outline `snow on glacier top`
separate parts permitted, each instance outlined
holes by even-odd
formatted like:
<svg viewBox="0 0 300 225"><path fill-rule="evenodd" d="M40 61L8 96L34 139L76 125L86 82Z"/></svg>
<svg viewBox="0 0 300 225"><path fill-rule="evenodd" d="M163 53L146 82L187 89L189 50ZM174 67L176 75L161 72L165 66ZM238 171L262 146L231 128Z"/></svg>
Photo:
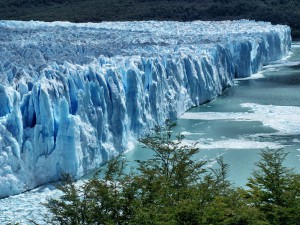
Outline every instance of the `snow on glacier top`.
<svg viewBox="0 0 300 225"><path fill-rule="evenodd" d="M16 21L0 21L0 56L2 60L0 67L0 74L10 69L13 63L24 68L30 67L39 68L53 62L60 64L67 62L80 65L89 64L103 56L106 58L121 56L123 57L136 55L144 57L159 57L171 54L175 55L180 53L191 54L195 52L207 51L212 45L219 44L225 44L233 40L249 38L254 40L258 33L268 32L275 30L281 29L285 26L274 26L266 22L258 22L246 20L230 21L208 22L201 21L187 22L159 22L155 21L135 22L114 22L92 23L82 23L76 24L68 22L51 22L53 23L32 21L28 22Z"/></svg>

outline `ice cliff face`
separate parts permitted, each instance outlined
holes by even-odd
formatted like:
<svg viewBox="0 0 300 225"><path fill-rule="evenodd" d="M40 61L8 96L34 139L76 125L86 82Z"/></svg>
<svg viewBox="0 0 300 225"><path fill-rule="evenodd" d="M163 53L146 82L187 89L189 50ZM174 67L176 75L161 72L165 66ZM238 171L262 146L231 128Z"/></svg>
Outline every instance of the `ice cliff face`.
<svg viewBox="0 0 300 225"><path fill-rule="evenodd" d="M227 87L232 86L234 77L246 77L258 71L263 65L286 55L291 46L290 29L286 26L273 26L269 23L244 21L204 22L199 21L187 23L171 22L121 22L93 24L75 24L64 22L49 23L35 22L0 21L0 197L16 194L50 181L58 180L63 172L79 177L96 168L106 160L125 150L129 141L146 133L156 124L161 124L168 118L174 119L191 107L203 103L216 97Z"/></svg>

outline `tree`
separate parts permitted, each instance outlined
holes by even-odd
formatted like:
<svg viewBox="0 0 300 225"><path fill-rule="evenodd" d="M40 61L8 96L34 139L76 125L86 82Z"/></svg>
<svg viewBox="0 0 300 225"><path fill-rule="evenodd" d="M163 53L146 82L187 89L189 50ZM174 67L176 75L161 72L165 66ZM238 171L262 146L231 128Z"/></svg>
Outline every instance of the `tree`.
<svg viewBox="0 0 300 225"><path fill-rule="evenodd" d="M253 205L266 215L267 220L272 224L297 224L300 220L299 212L300 206L300 175L293 172L295 171L284 166L283 163L287 155L283 150L267 150L263 150L261 154L262 158L260 162L257 163L258 169L253 172L253 177L249 178L247 185L250 188L247 192L247 197Z"/></svg>
<svg viewBox="0 0 300 225"><path fill-rule="evenodd" d="M139 184L140 200L140 207L135 219L136 224L147 224L151 221L152 224L178 224L184 216L185 224L191 224L191 221L197 221L194 208L196 204L191 201L193 193L192 189L196 184L200 182L201 175L205 173L204 166L206 162L199 160L195 160L196 155L199 151L195 144L191 146L183 145L182 141L184 137L183 135L172 136L172 128L176 125L167 120L164 128L156 127L153 134L146 137L140 140L143 144L154 151L154 158L144 161L138 161L138 172L142 175L137 177L135 182Z"/></svg>
<svg viewBox="0 0 300 225"><path fill-rule="evenodd" d="M176 125L167 120L165 127L156 127L153 134L139 140L154 151L154 155L151 159L137 162L136 173L125 174L124 169L127 163L120 156L108 162L108 169L105 174L104 179L98 179L97 176L78 187L68 177L65 184L59 187L63 194L59 199L52 199L46 205L53 214L52 220L47 223L58 224L149 224L149 222L153 224L200 224L199 213L200 208L215 195L217 184L225 181L220 179L219 172L224 170L216 170L208 174L206 169L204 168L205 162L195 158L199 150L195 145L189 146L182 144L183 135L172 136L172 128ZM201 188L211 191L207 192L210 197L205 196L205 192Z"/></svg>
<svg viewBox="0 0 300 225"><path fill-rule="evenodd" d="M259 182L265 182L260 179L259 172L254 174L258 174L252 182L252 186L257 188L247 191L235 188L227 179L228 165L224 163L222 158L218 159L218 167L207 168L205 161L197 159L198 148L194 145L182 145L183 135L173 135L172 128L176 125L167 120L165 127L155 127L154 133L140 140L143 144L154 151L153 158L142 161L137 161L138 165L130 174L124 173L128 162L120 156L108 162L108 168L104 175L104 179L100 179L96 176L79 187L68 178L65 185L59 186L64 194L58 199L52 199L46 205L54 215L47 224L111 224L168 225L204 225L208 224L229 225L258 225L269 224L264 215L263 200L256 197L256 192L261 186ZM289 208L289 215L293 215L299 207L298 203L292 200L299 191L299 186L295 175L293 182L289 184L292 189L284 197L290 199L289 204L294 203L294 206ZM288 221L297 221L295 216ZM263 162L258 166L265 167ZM263 174L262 179L267 179Z"/></svg>
<svg viewBox="0 0 300 225"><path fill-rule="evenodd" d="M128 224L125 222L130 220L134 206L134 185L130 185L130 175L124 174L124 169L126 165L126 161L120 157L117 157L109 161L107 170L105 173L104 179L98 179L97 175L102 171L99 171L92 179L85 182L82 186L76 185L68 175L62 185L57 186L64 194L58 199L50 199L46 205L53 215L51 219L46 222L49 224L63 224L67 225L84 224Z"/></svg>

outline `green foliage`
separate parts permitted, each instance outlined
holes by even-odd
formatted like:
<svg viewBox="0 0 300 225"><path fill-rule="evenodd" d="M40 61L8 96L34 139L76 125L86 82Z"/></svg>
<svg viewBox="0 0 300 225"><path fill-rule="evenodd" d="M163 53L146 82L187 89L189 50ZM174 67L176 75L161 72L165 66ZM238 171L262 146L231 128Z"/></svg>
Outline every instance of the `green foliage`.
<svg viewBox="0 0 300 225"><path fill-rule="evenodd" d="M218 159L219 168L213 169L205 167L206 162L197 159L198 149L195 144L190 146L182 145L183 135L174 136L171 130L174 124L167 121L165 128L156 127L154 133L140 140L143 144L152 149L154 153L153 158L143 161L137 161L137 168L129 174L124 173L128 162L119 156L108 163L108 167L103 179L98 179L97 176L80 186L75 185L69 177L66 178L66 183L59 188L64 194L58 199L51 199L46 205L54 215L47 224L133 224L146 225L150 224L157 225L205 225L209 224L224 225L240 225L297 224L300 220L298 213L300 209L300 175L283 166L283 162L286 155L283 151L279 150L274 151L266 150L262 152L262 160L257 164L258 168L249 179L248 185L249 189L236 188L227 180L228 166L222 158Z"/></svg>
<svg viewBox="0 0 300 225"><path fill-rule="evenodd" d="M249 178L247 196L250 200L259 210L265 214L270 224L297 224L300 220L299 212L300 206L300 178L299 174L295 174L292 170L282 165L287 154L282 151L284 150L263 150L261 154L262 160L257 163L258 169L254 171L252 178Z"/></svg>
<svg viewBox="0 0 300 225"><path fill-rule="evenodd" d="M138 161L139 165L138 170L147 176L148 175L150 177L145 177L146 179L154 177L165 181L172 186L173 189L180 190L186 188L191 185L195 183L200 179L200 175L205 171L203 167L205 163L204 161L200 161L196 162L193 158L199 151L199 149L193 145L192 146L182 145L181 142L184 137L183 135L177 135L175 141L172 140L172 134L171 129L176 125L167 121L165 128L155 127L155 135L144 138L139 141L155 152L154 156L152 159L145 161Z"/></svg>
<svg viewBox="0 0 300 225"><path fill-rule="evenodd" d="M130 176L123 173L127 162L119 158L115 158L110 161L108 166L108 170L105 174L105 178L102 180L95 177L87 182L86 182L81 186L76 187L75 183L67 176L64 184L58 187L63 192L63 196L58 199L51 199L46 205L54 215L47 223L52 224L127 224L126 221L130 220L135 200L133 195L134 193L134 185L129 184L130 180Z"/></svg>

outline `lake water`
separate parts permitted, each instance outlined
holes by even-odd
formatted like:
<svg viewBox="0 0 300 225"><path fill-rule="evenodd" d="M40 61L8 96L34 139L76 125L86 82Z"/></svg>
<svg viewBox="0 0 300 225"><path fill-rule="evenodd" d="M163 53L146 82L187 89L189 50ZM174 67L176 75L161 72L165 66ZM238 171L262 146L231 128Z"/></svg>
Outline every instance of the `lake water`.
<svg viewBox="0 0 300 225"><path fill-rule="evenodd" d="M214 101L192 109L181 117L177 122L178 126L173 131L184 134L186 143L192 143L197 142L201 150L198 156L199 159L205 159L210 161L209 165L214 167L216 157L223 156L225 162L230 165L229 178L236 186L244 186L255 167L255 163L259 160L259 154L262 149L271 148L271 149L284 148L289 154L286 159L286 166L293 167L300 173L300 43L293 43L291 56L263 68L262 72L248 79L236 80L234 86L228 89ZM26 193L0 200L0 225L9 222L21 222L21 224L30 224L27 219L33 219L37 222L42 223L43 216L40 216L47 211L40 203L46 201L47 197L56 196L60 193L51 184ZM125 156L128 160L143 159L152 155L151 151L142 148L138 143L133 149L126 151Z"/></svg>
<svg viewBox="0 0 300 225"><path fill-rule="evenodd" d="M210 165L214 164L216 157L223 156L225 163L229 164L229 178L236 186L244 186L255 167L255 163L259 160L261 150L266 148L275 149L282 148L289 153L286 159L285 165L294 168L300 173L300 43L294 43L290 56L264 67L262 71L250 78L235 80L235 86L224 91L223 94L216 99L208 103L192 109L181 117L177 122L178 126L173 131L186 135L185 142L190 143L198 142L198 145L201 151L198 157L212 162ZM139 145L132 150L127 152L126 156L129 160L145 158L145 153L149 156L151 155Z"/></svg>

